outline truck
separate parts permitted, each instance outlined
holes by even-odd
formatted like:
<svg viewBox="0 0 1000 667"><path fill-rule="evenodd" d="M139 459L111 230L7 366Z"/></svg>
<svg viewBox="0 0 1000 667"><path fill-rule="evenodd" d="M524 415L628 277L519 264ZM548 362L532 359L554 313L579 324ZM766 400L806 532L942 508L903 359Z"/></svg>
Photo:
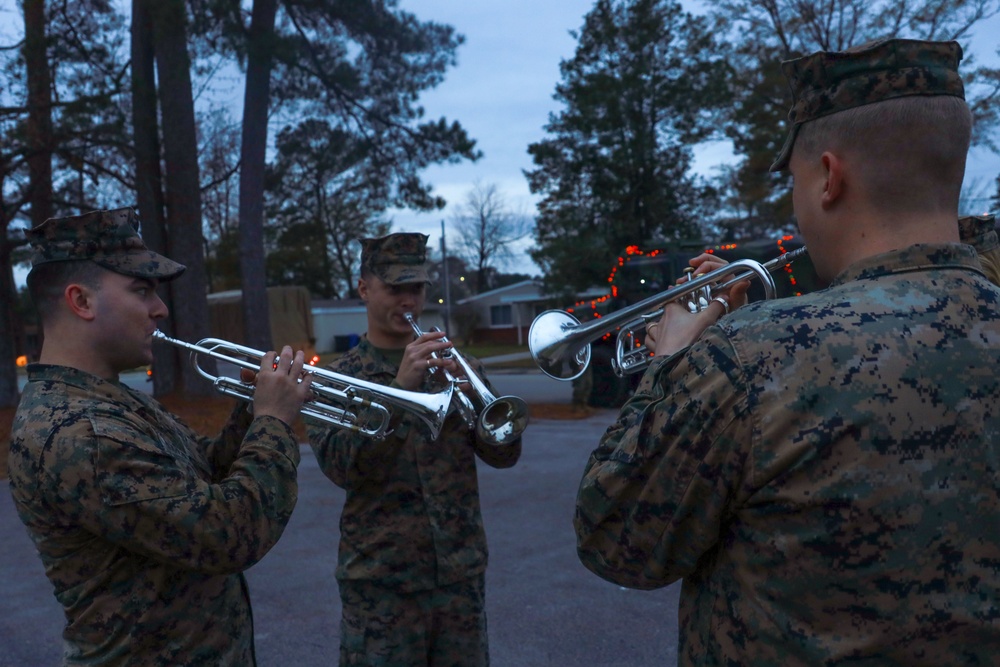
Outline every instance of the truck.
<svg viewBox="0 0 1000 667"><path fill-rule="evenodd" d="M804 242L796 235L784 235L776 238L755 240L742 243L711 245L689 243L670 246L653 246L645 248L635 245L627 247L611 269L608 279L609 289L606 295L591 300L578 302L566 310L583 322L612 313L670 288L684 272L690 259L706 251L731 262L740 259L752 259L762 263L802 247ZM607 334L591 344L591 361L586 373L574 382L579 383L574 390L584 393L588 404L595 407L619 407L632 394L641 376L641 372L620 377L614 372L612 361L616 354L617 331ZM822 287L810 259L806 255L773 274L777 298L794 297ZM758 280L753 280L747 297L751 302L764 298L763 289Z"/></svg>

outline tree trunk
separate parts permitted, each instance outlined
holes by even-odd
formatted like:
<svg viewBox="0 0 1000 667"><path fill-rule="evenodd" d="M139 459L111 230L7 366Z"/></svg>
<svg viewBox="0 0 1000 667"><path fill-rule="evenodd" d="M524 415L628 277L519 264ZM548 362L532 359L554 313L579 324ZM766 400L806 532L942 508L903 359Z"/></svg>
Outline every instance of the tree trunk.
<svg viewBox="0 0 1000 667"><path fill-rule="evenodd" d="M242 133L239 208L241 276L244 328L249 346L262 350L269 350L272 346L269 308L267 300L265 263L263 237L263 213L265 157L272 57L271 46L278 0L254 0L248 46L248 58Z"/></svg>
<svg viewBox="0 0 1000 667"><path fill-rule="evenodd" d="M25 30L23 53L25 64L28 114L26 128L26 143L29 178L29 198L32 226L38 226L52 215L53 186L52 181L52 131L51 108L52 84L47 55L47 28L45 0L24 0L22 4ZM11 256L14 245L7 236L9 220L5 217L3 221L3 238L0 242L0 294L5 295L0 314L0 407L11 407L17 404L19 397L15 359L17 348L15 341L23 338L22 326L14 311L17 295L12 273Z"/></svg>
<svg viewBox="0 0 1000 667"><path fill-rule="evenodd" d="M209 336L209 316L206 293L206 272L203 246L197 137L190 71L190 61L186 46L186 13L184 0L155 0L147 5L153 28L154 48L159 84L158 88L163 122L163 152L165 160L166 186L165 196L168 256L188 267L182 275L168 284L172 298L172 319L177 336L183 340L196 341ZM188 394L207 395L213 392L211 384L186 364L180 364L179 369L182 389Z"/></svg>
<svg viewBox="0 0 1000 667"><path fill-rule="evenodd" d="M14 330L15 332L14 299L5 299L0 309L0 408L15 407L19 401L19 391L15 358L16 352ZM14 246L7 237L7 221L3 220L5 230L0 242L0 294L16 295L11 264L11 252Z"/></svg>
<svg viewBox="0 0 1000 667"><path fill-rule="evenodd" d="M149 248L162 254L168 254L162 187L152 24L148 5L152 0L133 0L131 33L132 87L132 112L136 166L136 182L138 209L143 239ZM179 365L183 364L182 350L168 345L154 345L153 378L153 394L159 397L175 390ZM172 311L171 290L164 284L159 290L162 299ZM172 320L168 319L160 324L160 329L173 336Z"/></svg>
<svg viewBox="0 0 1000 667"><path fill-rule="evenodd" d="M32 226L37 226L52 216L53 185L52 180L52 130L51 107L52 85L47 54L45 0L23 0L25 35L23 53L25 58L28 114L27 129L27 141L30 188L30 211Z"/></svg>

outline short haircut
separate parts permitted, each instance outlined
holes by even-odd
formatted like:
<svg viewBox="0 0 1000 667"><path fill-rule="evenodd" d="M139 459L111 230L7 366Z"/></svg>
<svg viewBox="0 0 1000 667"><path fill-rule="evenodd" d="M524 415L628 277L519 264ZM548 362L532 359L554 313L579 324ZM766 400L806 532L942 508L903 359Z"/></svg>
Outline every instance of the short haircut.
<svg viewBox="0 0 1000 667"><path fill-rule="evenodd" d="M793 149L807 159L815 159L824 151L830 150L853 162L863 191L873 206L897 213L920 210L957 210L971 136L972 124L971 112L963 98L947 95L909 96L856 107L802 124Z"/></svg>
<svg viewBox="0 0 1000 667"><path fill-rule="evenodd" d="M81 284L95 290L100 288L100 279L108 271L90 260L55 262L40 264L34 267L27 276L26 283L32 301L43 324L53 317L67 285L75 283Z"/></svg>

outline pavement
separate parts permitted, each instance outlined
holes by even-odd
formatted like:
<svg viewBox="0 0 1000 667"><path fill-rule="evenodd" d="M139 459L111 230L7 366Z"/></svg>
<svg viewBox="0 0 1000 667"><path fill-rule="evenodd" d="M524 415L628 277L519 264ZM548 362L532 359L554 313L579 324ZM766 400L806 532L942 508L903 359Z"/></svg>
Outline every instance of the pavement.
<svg viewBox="0 0 1000 667"><path fill-rule="evenodd" d="M616 413L604 410L584 420L534 419L524 435L522 460L508 471L479 466L482 508L490 549L490 562L487 573L487 604L491 655L493 667L659 667L676 665L678 584L656 591L632 591L604 581L583 568L576 556L572 519L576 489L587 457ZM334 573L343 492L323 476L309 447L303 446L299 471L300 493L298 504L283 537L270 553L247 573L254 612L259 667L306 667L335 664L338 647L340 606ZM0 485L0 592L0 667L35 667L60 664L63 617L31 542L15 514L6 479ZM528 400L568 401L569 383L547 384L539 373L490 374L498 392L518 394ZM530 398L536 390L548 399Z"/></svg>

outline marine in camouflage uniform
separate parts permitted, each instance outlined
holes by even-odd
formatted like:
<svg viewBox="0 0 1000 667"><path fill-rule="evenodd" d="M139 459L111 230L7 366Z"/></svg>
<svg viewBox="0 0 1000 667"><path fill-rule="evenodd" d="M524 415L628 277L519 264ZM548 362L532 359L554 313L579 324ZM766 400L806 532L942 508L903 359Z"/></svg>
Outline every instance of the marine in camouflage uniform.
<svg viewBox="0 0 1000 667"><path fill-rule="evenodd" d="M680 665L994 665L1000 640L1000 449L1000 291L987 280L972 248L958 243L954 214L937 216L957 242L921 243L872 253L845 266L826 289L803 297L751 304L706 327L690 346L654 357L637 390L590 458L578 494L575 523L580 559L594 573L625 586L651 590L682 578L679 660ZM878 81L905 73L918 94L961 97L958 44L893 40L851 53L817 54L785 66L799 100L866 83L864 95L836 98L799 118L801 122L893 97ZM818 233L815 182L799 172L818 151L799 158L795 195L810 217L799 219L804 232ZM682 324L699 317L674 304L670 322ZM823 256L837 249L816 246L806 237L812 254ZM825 193L837 187L831 165ZM880 231L872 227L871 243L881 242ZM788 165L790 143L777 167ZM921 88L921 77L939 77Z"/></svg>
<svg viewBox="0 0 1000 667"><path fill-rule="evenodd" d="M436 440L417 417L395 409L390 434L380 441L342 430L309 426L310 441L323 473L347 492L340 525L339 557L336 572L342 603L340 665L416 666L481 666L489 663L485 605L484 575L487 563L487 545L480 509L475 457L496 468L513 467L521 453L521 439L504 446L492 446L479 440L454 410L449 416ZM402 233L376 239L363 239L362 282L381 281L381 287L403 292L389 307L383 297L368 299L369 330L357 346L329 366L332 371L378 384L398 388L404 349L413 339L411 328L400 315L409 308L417 317L423 303L423 284L427 281L425 235ZM426 372L434 363L418 354L419 386L401 388L430 393L447 389L442 373ZM377 348L370 339L376 335L401 342ZM472 367L485 380L481 364L467 356ZM444 350L446 344L430 344Z"/></svg>
<svg viewBox="0 0 1000 667"><path fill-rule="evenodd" d="M10 489L19 515L34 542L68 622L63 633L67 665L254 665L253 627L246 581L240 572L259 561L278 540L296 502L299 450L294 434L283 420L263 413L255 418L241 404L216 440L198 436L149 397L117 381L69 366L40 363L28 367L28 379L13 424L9 461ZM157 281L174 279L185 267L147 250L137 232L139 222L130 208L48 221L28 233L35 248L32 273L50 263L88 260L115 273L143 279L151 291ZM42 361L49 347L58 345L57 332L48 331ZM120 331L123 341L131 332Z"/></svg>

